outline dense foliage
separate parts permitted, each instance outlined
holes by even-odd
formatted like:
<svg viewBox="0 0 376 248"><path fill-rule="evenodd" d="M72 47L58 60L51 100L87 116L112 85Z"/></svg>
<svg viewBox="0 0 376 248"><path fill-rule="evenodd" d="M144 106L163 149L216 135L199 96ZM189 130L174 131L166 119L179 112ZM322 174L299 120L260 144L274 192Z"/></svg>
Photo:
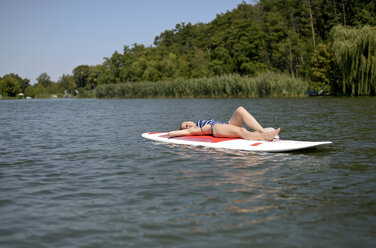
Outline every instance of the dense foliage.
<svg viewBox="0 0 376 248"><path fill-rule="evenodd" d="M238 97L253 97L276 96L299 96L304 95L308 88L308 84L303 80L280 74L270 72L254 77L231 75L207 78L191 79L177 79L170 81L146 82L133 83L111 84L101 85L96 88L96 97L101 98L136 98L159 97Z"/></svg>
<svg viewBox="0 0 376 248"><path fill-rule="evenodd" d="M339 26L334 28L333 33L336 38L333 44L333 49L336 62L341 71L343 80L342 87L344 93L349 92L353 95L375 95L376 89L376 29L366 26L358 31L359 30L347 29Z"/></svg>
<svg viewBox="0 0 376 248"><path fill-rule="evenodd" d="M375 69L376 65L375 52L376 0L261 0L253 5L243 2L231 11L220 14L210 23L184 24L177 24L174 29L165 31L156 37L152 46L139 45L125 46L122 52L116 51L100 65L80 65L73 69L73 75L63 75L55 87L54 83L46 83L46 77L38 78L37 91L41 92L45 91L60 90L73 94L74 89L79 88L87 90L97 89L98 97L111 97L103 94L106 88L101 85L111 85L107 89L121 83L126 84L118 88L125 89L131 87L134 94L119 94L125 97L145 96L134 91L170 83L180 89L184 83L200 78L196 84L212 81L213 78L226 78L226 75L238 75L247 79L269 71L287 74L294 78L300 78L309 82L311 90L327 89L327 93L350 95L375 95L376 76ZM238 91L239 96L249 94Z"/></svg>
<svg viewBox="0 0 376 248"><path fill-rule="evenodd" d="M24 90L29 84L29 80L27 79L23 79L16 74L7 74L2 77L2 79L0 76L0 95L4 96L5 97L16 97L18 93L19 93Z"/></svg>

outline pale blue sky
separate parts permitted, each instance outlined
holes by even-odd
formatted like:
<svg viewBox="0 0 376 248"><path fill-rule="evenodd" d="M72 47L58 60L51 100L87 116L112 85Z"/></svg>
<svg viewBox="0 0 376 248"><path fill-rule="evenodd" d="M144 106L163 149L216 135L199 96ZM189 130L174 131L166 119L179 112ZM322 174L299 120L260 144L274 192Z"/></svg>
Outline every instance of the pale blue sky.
<svg viewBox="0 0 376 248"><path fill-rule="evenodd" d="M135 43L147 45L152 45L155 37L165 30L173 29L177 23L185 22L194 24L198 22L207 23L214 19L216 15L234 9L243 0L0 0L0 76L9 73L15 73L22 77L30 78L32 85L41 73L46 72L51 76L52 80L57 81L62 74L71 74L74 67L83 64L94 65L103 63L103 57L110 57L115 50L122 52L124 45L131 45Z"/></svg>

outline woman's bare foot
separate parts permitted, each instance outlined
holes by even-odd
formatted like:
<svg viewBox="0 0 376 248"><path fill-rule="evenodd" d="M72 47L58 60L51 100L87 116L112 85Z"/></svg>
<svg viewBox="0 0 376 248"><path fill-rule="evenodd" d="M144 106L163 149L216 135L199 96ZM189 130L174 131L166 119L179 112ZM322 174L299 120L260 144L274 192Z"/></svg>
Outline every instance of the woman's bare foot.
<svg viewBox="0 0 376 248"><path fill-rule="evenodd" d="M280 131L280 128L276 129L278 130L275 130L263 133L263 137L264 135L263 139L271 141L277 136Z"/></svg>

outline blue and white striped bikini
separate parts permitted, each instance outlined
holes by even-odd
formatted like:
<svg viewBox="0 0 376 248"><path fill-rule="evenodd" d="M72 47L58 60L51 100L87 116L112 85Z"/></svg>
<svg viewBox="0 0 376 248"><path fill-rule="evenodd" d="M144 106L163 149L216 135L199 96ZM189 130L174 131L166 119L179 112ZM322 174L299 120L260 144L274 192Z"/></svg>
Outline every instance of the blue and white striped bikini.
<svg viewBox="0 0 376 248"><path fill-rule="evenodd" d="M213 136L213 126L217 124L227 124L229 123L224 123L217 121L213 119L209 119L211 120L201 120L197 121L196 126L201 128L208 124L212 125L211 126L211 133Z"/></svg>

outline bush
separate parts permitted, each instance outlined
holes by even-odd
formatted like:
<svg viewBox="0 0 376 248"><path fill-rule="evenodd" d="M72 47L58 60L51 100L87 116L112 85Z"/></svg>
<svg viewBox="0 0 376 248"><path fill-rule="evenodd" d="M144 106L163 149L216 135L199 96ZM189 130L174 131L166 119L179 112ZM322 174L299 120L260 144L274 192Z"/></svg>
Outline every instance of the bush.
<svg viewBox="0 0 376 248"><path fill-rule="evenodd" d="M308 88L308 83L298 78L293 78L287 75L270 72L254 77L243 77L236 74L218 77L194 79L180 80L153 82L128 83L118 84L107 84L98 86L96 90L96 98L142 98L163 97L167 98L186 97L209 97L213 98L218 97L258 97L281 96L300 96L304 95Z"/></svg>

